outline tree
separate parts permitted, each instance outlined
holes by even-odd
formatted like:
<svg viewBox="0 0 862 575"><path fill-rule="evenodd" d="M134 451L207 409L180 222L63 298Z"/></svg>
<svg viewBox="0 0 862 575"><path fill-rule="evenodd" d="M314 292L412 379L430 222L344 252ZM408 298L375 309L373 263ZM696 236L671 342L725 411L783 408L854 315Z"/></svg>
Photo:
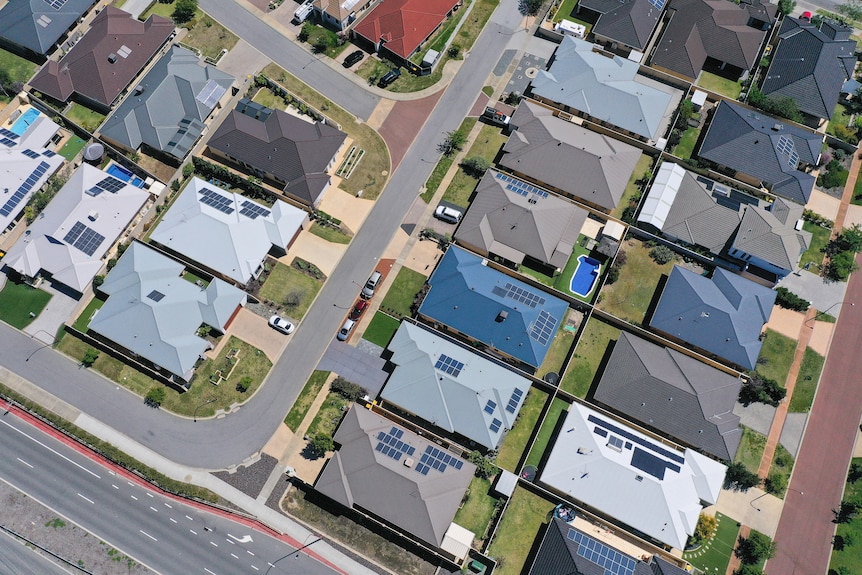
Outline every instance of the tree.
<svg viewBox="0 0 862 575"><path fill-rule="evenodd" d="M853 535L849 532L845 533L847 534L841 535L836 534L833 538L833 549L836 551L842 551L853 544L854 540Z"/></svg>
<svg viewBox="0 0 862 575"><path fill-rule="evenodd" d="M767 492L776 495L782 494L787 489L787 478L785 475L776 472L769 475L765 482L765 488Z"/></svg>
<svg viewBox="0 0 862 575"><path fill-rule="evenodd" d="M786 16L792 13L796 5L796 0L779 0L778 5L779 11L782 15Z"/></svg>
<svg viewBox="0 0 862 575"><path fill-rule="evenodd" d="M464 160L461 164L462 169L468 174L476 178L481 178L485 171L490 168L490 162L482 156L472 156Z"/></svg>
<svg viewBox="0 0 862 575"><path fill-rule="evenodd" d="M836 11L841 14L852 20L858 20L862 19L862 0L847 0L845 3L837 5Z"/></svg>
<svg viewBox="0 0 862 575"><path fill-rule="evenodd" d="M247 392L251 385L253 381L250 376L244 376L239 381L236 386L236 390L242 393Z"/></svg>
<svg viewBox="0 0 862 575"><path fill-rule="evenodd" d="M160 385L154 387L149 390L145 397L145 404L149 406L154 408L158 408L163 402L165 400L166 394L164 387Z"/></svg>
<svg viewBox="0 0 862 575"><path fill-rule="evenodd" d="M794 99L789 97L783 97L765 96L756 86L752 86L748 93L748 103L768 113L792 120L798 122L802 120L802 116Z"/></svg>
<svg viewBox="0 0 862 575"><path fill-rule="evenodd" d="M105 280L105 276L103 275L97 275L95 276L94 276L92 284L94 289L99 287L103 284Z"/></svg>
<svg viewBox="0 0 862 575"><path fill-rule="evenodd" d="M862 466L857 462L853 462L849 468L847 482L854 483L860 479L862 479Z"/></svg>
<svg viewBox="0 0 862 575"><path fill-rule="evenodd" d="M740 560L743 564L755 565L763 561L774 557L776 550L776 544L767 536L757 531L752 530L747 538L739 536L737 547L734 553Z"/></svg>
<svg viewBox="0 0 862 575"><path fill-rule="evenodd" d="M675 252L665 245L661 244L653 247L649 253L650 256L657 264L662 265L669 263L675 259Z"/></svg>
<svg viewBox="0 0 862 575"><path fill-rule="evenodd" d="M734 575L763 575L763 570L755 565L743 564L734 571Z"/></svg>
<svg viewBox="0 0 862 575"><path fill-rule="evenodd" d="M756 473L751 472L740 462L734 462L727 465L727 470L724 482L724 487L731 490L745 492L749 489L760 484L760 479Z"/></svg>
<svg viewBox="0 0 862 575"><path fill-rule="evenodd" d="M194 172L194 165L190 163L188 163L183 166L182 171L183 178L189 178Z"/></svg>
<svg viewBox="0 0 862 575"><path fill-rule="evenodd" d="M844 251L848 250L858 254L862 249L862 227L858 224L853 224L853 226L843 229L835 241L840 251Z"/></svg>
<svg viewBox="0 0 862 575"><path fill-rule="evenodd" d="M810 306L810 302L800 297L789 290L784 286L776 288L776 304L783 308L803 312L808 310Z"/></svg>
<svg viewBox="0 0 862 575"><path fill-rule="evenodd" d="M704 541L710 538L717 527L717 520L715 516L704 513L701 513L693 535L694 540L699 542Z"/></svg>
<svg viewBox="0 0 862 575"><path fill-rule="evenodd" d="M741 387L739 398L740 402L747 406L753 403L762 403L775 406L786 396L786 389L782 388L775 380L763 376L759 373L755 371L749 371L747 374L749 381Z"/></svg>
<svg viewBox="0 0 862 575"><path fill-rule="evenodd" d="M476 466L475 476L482 478L488 478L492 477L496 474L498 469L492 458L482 454L481 452L474 450L468 455L468 460Z"/></svg>
<svg viewBox="0 0 862 575"><path fill-rule="evenodd" d="M177 25L184 24L190 21L194 17L198 7L197 4L197 0L177 0L172 14L172 18Z"/></svg>
<svg viewBox="0 0 862 575"><path fill-rule="evenodd" d="M90 347L86 351L84 356L82 360L82 365L85 367L91 367L95 362L98 358L100 354L99 351L94 348Z"/></svg>
<svg viewBox="0 0 862 575"><path fill-rule="evenodd" d="M832 510L835 516L833 522L837 524L848 523L856 516L859 510L859 505L853 502L844 500L841 503L838 508Z"/></svg>
<svg viewBox="0 0 862 575"><path fill-rule="evenodd" d="M308 449L312 455L319 457L323 457L328 451L332 451L334 448L334 442L332 437L325 433L319 432L310 441L308 445Z"/></svg>
<svg viewBox="0 0 862 575"><path fill-rule="evenodd" d="M338 394L350 401L355 401L360 399L367 394L366 390L359 385L349 381L339 375L330 385L330 391Z"/></svg>
<svg viewBox="0 0 862 575"><path fill-rule="evenodd" d="M522 0L522 4L523 10L527 15L536 15L543 4L545 0Z"/></svg>
<svg viewBox="0 0 862 575"><path fill-rule="evenodd" d="M446 138L438 146L438 150L447 157L462 149L466 141L466 135L460 130L449 132L446 133Z"/></svg>
<svg viewBox="0 0 862 575"><path fill-rule="evenodd" d="M858 270L858 266L855 261L855 254L851 251L844 251L830 257L829 263L824 267L823 272L826 277L834 281L846 281L850 274Z"/></svg>

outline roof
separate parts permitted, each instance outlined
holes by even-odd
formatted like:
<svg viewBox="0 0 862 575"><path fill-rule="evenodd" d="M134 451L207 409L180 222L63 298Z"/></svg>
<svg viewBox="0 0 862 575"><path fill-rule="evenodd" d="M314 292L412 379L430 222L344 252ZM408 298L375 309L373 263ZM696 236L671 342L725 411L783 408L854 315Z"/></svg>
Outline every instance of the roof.
<svg viewBox="0 0 862 575"><path fill-rule="evenodd" d="M237 194L223 190L195 176L173 203L151 235L151 240L242 284L246 283L254 277L272 247L286 248L300 229L306 217L306 212L277 199L273 206L269 207Z"/></svg>
<svg viewBox="0 0 862 575"><path fill-rule="evenodd" d="M60 61L49 60L29 83L35 89L61 101L65 101L75 92L109 107L127 86L152 59L159 49L174 31L174 21L153 14L143 23L126 12L109 5L96 16L89 30Z"/></svg>
<svg viewBox="0 0 862 575"><path fill-rule="evenodd" d="M623 331L614 347L594 395L595 400L634 420L725 461L732 461L741 440L738 416L733 413L741 384L740 379L672 349L659 346Z"/></svg>
<svg viewBox="0 0 862 575"><path fill-rule="evenodd" d="M700 157L756 178L770 185L773 193L801 204L806 204L815 183L815 177L799 169L800 165L816 165L819 161L821 146L824 138L822 134L813 133L799 126L787 123L755 110L724 100L718 105L698 153Z"/></svg>
<svg viewBox="0 0 862 575"><path fill-rule="evenodd" d="M402 322L388 346L393 356L388 360L396 366L381 394L382 398L451 433L457 433L489 449L497 449L506 434L513 426L530 386L530 382L510 369L449 340L438 333L408 322Z"/></svg>
<svg viewBox="0 0 862 575"><path fill-rule="evenodd" d="M587 211L571 202L495 170L488 170L477 187L476 194L455 235L456 240L474 247L485 253L504 254L510 260L520 264L526 256L561 269L565 267L588 215Z"/></svg>
<svg viewBox="0 0 862 575"><path fill-rule="evenodd" d="M692 450L681 451L657 442L648 436L578 403L571 406L540 476L541 482L649 536L677 549L684 549L687 538L693 533L704 504L710 505L716 502L724 480L725 466Z"/></svg>
<svg viewBox="0 0 862 575"><path fill-rule="evenodd" d="M778 197L768 210L750 206L746 208L738 232L733 241L732 247L786 270L790 271L796 268L801 256L811 243L812 233L796 228L796 224L802 219L804 207Z"/></svg>
<svg viewBox="0 0 862 575"><path fill-rule="evenodd" d="M245 305L246 293L216 278L205 289L181 277L185 266L141 243L133 242L120 258L99 289L109 297L88 325L90 330L140 356L186 381L190 380L195 363L211 345L196 333L203 323L223 333L238 306Z"/></svg>
<svg viewBox="0 0 862 575"><path fill-rule="evenodd" d="M51 2L43 0L9 0L0 11L0 36L13 43L28 49L35 53L46 55L52 52L56 43L90 8L96 0L70 0Z"/></svg>
<svg viewBox="0 0 862 575"><path fill-rule="evenodd" d="M640 150L632 146L554 116L553 111L537 104L525 100L520 103L510 123L517 127L504 146L500 164L505 167L551 186L575 197L608 210L614 209L620 201L641 154ZM576 173L578 178L571 177Z"/></svg>
<svg viewBox="0 0 862 575"><path fill-rule="evenodd" d="M762 344L759 338L763 327L770 317L776 294L773 290L721 268L716 268L710 279L678 266L674 266L664 288L650 322L650 327L661 331L747 369L754 369Z"/></svg>
<svg viewBox="0 0 862 575"><path fill-rule="evenodd" d="M671 0L669 7L670 19L655 49L651 63L690 78L697 78L708 57L724 62L745 71L753 67L767 31L750 25L751 20L770 24L774 22L778 6L756 0L739 4L726 0Z"/></svg>
<svg viewBox="0 0 862 575"><path fill-rule="evenodd" d="M785 17L778 38L778 43L772 54L770 64L761 88L764 95L792 98L801 112L820 118L831 118L844 83L854 75L856 42L849 39L852 29L837 23L825 22L821 28L808 21Z"/></svg>
<svg viewBox="0 0 862 575"><path fill-rule="evenodd" d="M450 246L429 280L430 288L419 309L419 313L534 367L540 366L560 325L567 315L568 305L565 301L488 267L482 258L455 246Z"/></svg>
<svg viewBox="0 0 862 575"><path fill-rule="evenodd" d="M448 13L462 0L386 0L373 8L353 29L355 33L364 37L374 44L382 41L388 50L406 59L423 43L446 18Z"/></svg>
<svg viewBox="0 0 862 575"><path fill-rule="evenodd" d="M198 56L189 50L174 45L156 63L114 112L107 119L100 129L101 135L132 149L137 149L143 144L182 160L202 133L206 120L223 94L234 84L234 78L212 66L202 64Z"/></svg>
<svg viewBox="0 0 862 575"><path fill-rule="evenodd" d="M601 14L596 23L592 28L593 33L626 45L640 51L645 49L651 35L657 24L665 2L661 0L584 0L579 3L579 8L585 8Z"/></svg>
<svg viewBox="0 0 862 575"><path fill-rule="evenodd" d="M327 169L346 139L346 134L326 124L319 122L309 122L279 110L263 109L264 120L253 117L257 110L247 107L247 101L241 101L236 110L232 110L207 142L209 147L267 174L271 174L284 183L285 192L314 206L331 181Z"/></svg>
<svg viewBox="0 0 862 575"><path fill-rule="evenodd" d="M41 272L51 274L55 280L79 292L84 292L103 265L103 257L138 213L149 197L149 192L123 182L88 164L82 164L74 173L28 229L27 233L16 242L5 257L5 263L26 277L35 277Z"/></svg>
<svg viewBox="0 0 862 575"><path fill-rule="evenodd" d="M638 74L639 64L616 55L610 56L593 50L595 44L565 35L548 70L540 70L532 82L532 92L540 97L560 104L649 139L656 140L662 136L682 96L680 90Z"/></svg>
<svg viewBox="0 0 862 575"><path fill-rule="evenodd" d="M344 417L334 436L335 442L340 445L323 469L314 486L315 490L345 506L366 511L439 548L475 472L475 466L434 443L399 426L377 414L354 404ZM437 467L428 467L422 462L427 461Z"/></svg>

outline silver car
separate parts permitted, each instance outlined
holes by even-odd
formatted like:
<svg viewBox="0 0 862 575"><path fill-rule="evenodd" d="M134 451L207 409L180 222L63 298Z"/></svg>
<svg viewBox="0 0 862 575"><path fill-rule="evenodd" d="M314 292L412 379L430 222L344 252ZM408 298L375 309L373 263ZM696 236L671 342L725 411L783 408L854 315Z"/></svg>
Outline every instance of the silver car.
<svg viewBox="0 0 862 575"><path fill-rule="evenodd" d="M356 324L356 321L347 318L336 336L339 341L346 341Z"/></svg>

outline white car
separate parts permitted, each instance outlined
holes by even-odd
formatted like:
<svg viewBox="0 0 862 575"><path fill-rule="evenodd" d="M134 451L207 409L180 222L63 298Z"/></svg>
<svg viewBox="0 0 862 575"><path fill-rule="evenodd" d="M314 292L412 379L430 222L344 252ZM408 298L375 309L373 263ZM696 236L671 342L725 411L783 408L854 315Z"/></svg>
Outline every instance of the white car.
<svg viewBox="0 0 862 575"><path fill-rule="evenodd" d="M458 210L442 205L437 207L434 213L435 217L443 221L453 224L457 224L460 220L463 214Z"/></svg>
<svg viewBox="0 0 862 575"><path fill-rule="evenodd" d="M356 321L349 319L347 319L342 326L337 335L337 339L340 341L346 341L356 324Z"/></svg>
<svg viewBox="0 0 862 575"><path fill-rule="evenodd" d="M277 315L274 315L270 317L268 324L273 328L287 335L292 334L295 328L294 324L283 318Z"/></svg>

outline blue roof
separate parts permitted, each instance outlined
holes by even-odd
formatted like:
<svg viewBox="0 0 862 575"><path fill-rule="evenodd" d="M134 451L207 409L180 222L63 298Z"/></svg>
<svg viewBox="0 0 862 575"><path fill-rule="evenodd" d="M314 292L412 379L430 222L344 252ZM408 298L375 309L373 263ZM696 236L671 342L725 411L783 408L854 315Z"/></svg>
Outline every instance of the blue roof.
<svg viewBox="0 0 862 575"><path fill-rule="evenodd" d="M444 256L429 281L431 287L419 310L420 314L441 323L489 346L534 367L540 366L566 313L569 305L563 300L490 268L483 264L484 259L452 245ZM500 312L507 312L502 320Z"/></svg>

